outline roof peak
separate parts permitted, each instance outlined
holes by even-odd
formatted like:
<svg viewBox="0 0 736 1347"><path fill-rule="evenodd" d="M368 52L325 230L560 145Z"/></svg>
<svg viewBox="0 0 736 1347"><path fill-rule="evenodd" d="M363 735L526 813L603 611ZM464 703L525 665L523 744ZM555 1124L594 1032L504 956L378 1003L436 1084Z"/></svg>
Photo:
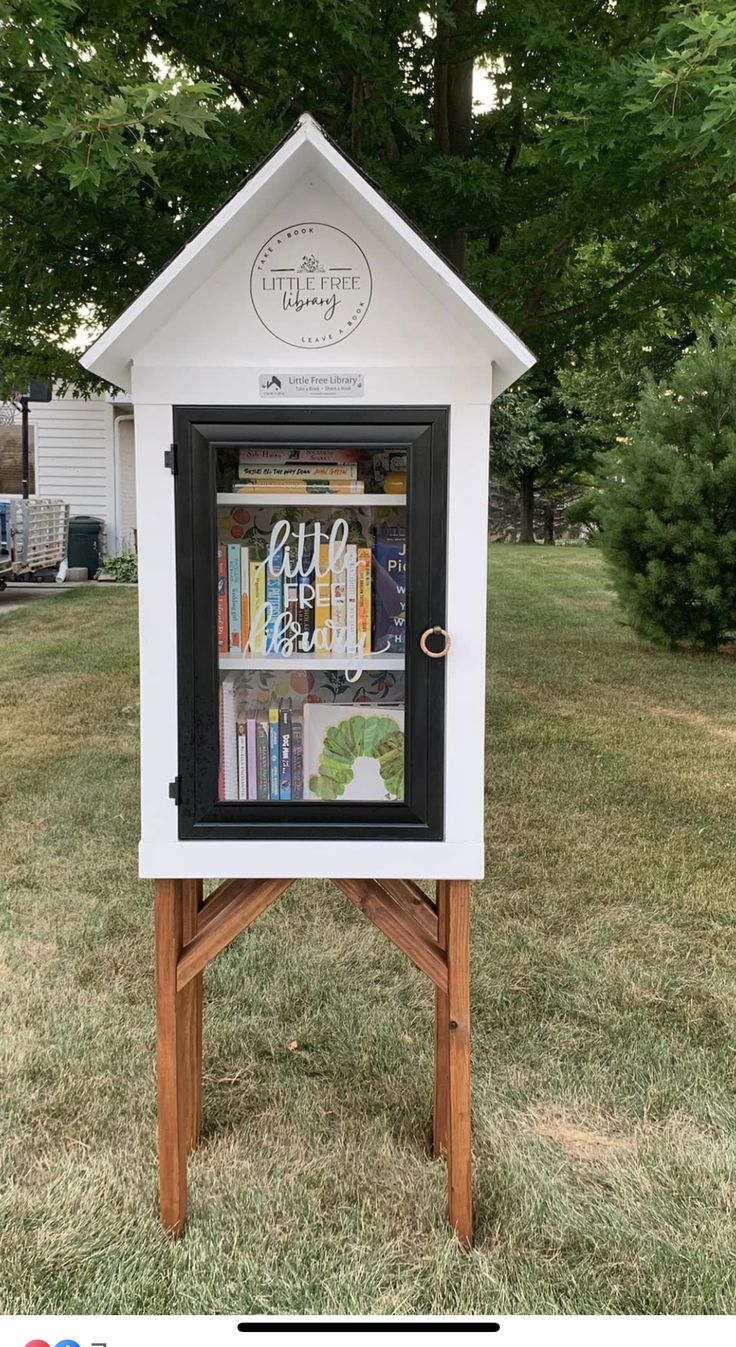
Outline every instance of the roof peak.
<svg viewBox="0 0 736 1347"><path fill-rule="evenodd" d="M199 288L252 229L263 211L274 209L282 186L285 194L296 186L302 163L314 167L314 155L329 187L338 188L365 225L447 310L454 310L488 349L495 366L494 389L497 394L534 364L534 357L507 325L475 294L434 246L349 156L309 112L303 112L274 149L120 315L80 359L84 367L122 388L126 386L135 353L195 289Z"/></svg>

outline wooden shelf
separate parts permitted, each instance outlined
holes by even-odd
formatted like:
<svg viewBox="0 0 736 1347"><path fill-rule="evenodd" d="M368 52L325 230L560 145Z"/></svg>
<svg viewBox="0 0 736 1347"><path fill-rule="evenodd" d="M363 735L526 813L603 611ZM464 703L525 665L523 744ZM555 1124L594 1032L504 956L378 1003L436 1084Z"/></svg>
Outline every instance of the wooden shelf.
<svg viewBox="0 0 736 1347"><path fill-rule="evenodd" d="M275 670L294 669L327 670L354 670L358 661L356 656L302 654L288 656L244 655L219 655L219 666L221 670ZM360 664L366 672L370 670L393 669L403 670L405 663L404 655L399 654L363 655Z"/></svg>
<svg viewBox="0 0 736 1347"><path fill-rule="evenodd" d="M350 508L386 506L390 508L406 506L406 495L393 495L388 493L359 495L326 492L298 493L217 493L217 504L222 506L243 505L259 506L268 505L306 505L320 507L344 506Z"/></svg>

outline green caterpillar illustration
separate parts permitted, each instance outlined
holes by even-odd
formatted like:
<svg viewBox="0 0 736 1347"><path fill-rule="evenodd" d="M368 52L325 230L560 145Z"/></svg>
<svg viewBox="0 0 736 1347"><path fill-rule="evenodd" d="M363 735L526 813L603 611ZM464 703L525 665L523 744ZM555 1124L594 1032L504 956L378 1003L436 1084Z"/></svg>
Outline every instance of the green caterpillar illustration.
<svg viewBox="0 0 736 1347"><path fill-rule="evenodd" d="M353 764L361 757L377 759L382 780L391 799L402 799L404 791L404 735L394 720L384 716L353 716L326 731L317 774L310 777L310 791L317 797L326 801L338 799L353 778Z"/></svg>

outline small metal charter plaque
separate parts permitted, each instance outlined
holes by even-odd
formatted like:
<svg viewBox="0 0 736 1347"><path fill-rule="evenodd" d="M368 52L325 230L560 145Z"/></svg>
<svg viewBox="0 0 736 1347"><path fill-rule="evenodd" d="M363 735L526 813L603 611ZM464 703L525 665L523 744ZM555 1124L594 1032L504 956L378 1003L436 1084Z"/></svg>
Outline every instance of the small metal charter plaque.
<svg viewBox="0 0 736 1347"><path fill-rule="evenodd" d="M360 397L364 396L364 376L362 372L330 370L288 370L278 369L259 374L259 396L263 398L294 398L317 397L321 398Z"/></svg>

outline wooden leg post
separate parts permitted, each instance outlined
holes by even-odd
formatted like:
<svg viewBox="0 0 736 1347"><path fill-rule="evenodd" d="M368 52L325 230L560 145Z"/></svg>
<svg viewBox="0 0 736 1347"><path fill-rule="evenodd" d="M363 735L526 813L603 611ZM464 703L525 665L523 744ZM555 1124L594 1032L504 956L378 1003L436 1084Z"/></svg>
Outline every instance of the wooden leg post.
<svg viewBox="0 0 736 1347"><path fill-rule="evenodd" d="M183 945L184 882L180 880L156 880L155 885L156 972L157 1008L157 1072L158 1094L160 1211L163 1225L174 1237L182 1234L187 1218L187 1163L188 1123L191 1118L190 1089L191 1073L191 1050L185 1039L184 992L177 993L177 964Z"/></svg>
<svg viewBox="0 0 736 1347"><path fill-rule="evenodd" d="M433 1152L436 1159L446 1157L448 1136L449 1056L449 1013L447 992L436 987L435 992L435 1065L433 1119ZM438 921L438 943L441 949L446 952L446 931L447 881L437 881L436 894Z"/></svg>
<svg viewBox="0 0 736 1347"><path fill-rule="evenodd" d="M448 970L447 1016L447 1103L446 1136L450 1222L462 1246L469 1247L472 1242L471 1086L469 1004L469 883L465 881L446 881L440 886L443 890L440 911L444 927L444 947L446 951Z"/></svg>
<svg viewBox="0 0 736 1347"><path fill-rule="evenodd" d="M155 880L156 969L160 1204L162 1225L174 1236L182 1235L187 1219L187 1157L200 1141L202 1098L202 980L204 967L289 887L290 880L225 881L203 904L201 879ZM470 1052L469 1029L469 885L468 881L438 881L436 906L410 881L358 881L341 879L333 882L435 984L435 1017L434 1152L447 1157L450 1222L462 1246L470 1247L472 1238Z"/></svg>
<svg viewBox="0 0 736 1347"><path fill-rule="evenodd" d="M202 1114L202 1011L203 973L199 973L179 994L182 999L182 1027L186 1077L186 1105L185 1126L187 1153L191 1153L198 1146L201 1136ZM183 908L182 933L184 945L195 938L197 931L198 914L202 906L203 883L201 879L182 880L182 900Z"/></svg>

